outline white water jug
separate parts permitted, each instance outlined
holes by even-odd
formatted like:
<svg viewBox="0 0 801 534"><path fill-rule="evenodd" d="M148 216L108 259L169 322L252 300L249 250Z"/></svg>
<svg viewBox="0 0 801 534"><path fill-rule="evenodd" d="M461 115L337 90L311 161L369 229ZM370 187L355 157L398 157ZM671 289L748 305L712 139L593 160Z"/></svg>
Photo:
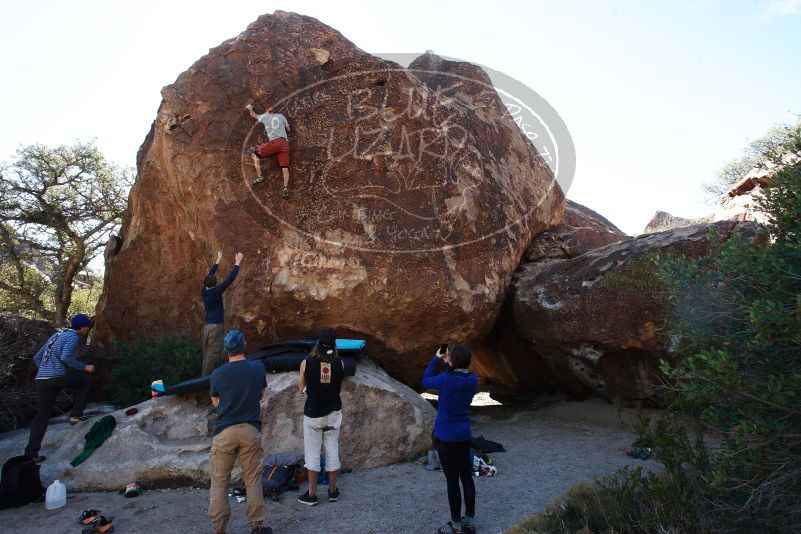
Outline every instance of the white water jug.
<svg viewBox="0 0 801 534"><path fill-rule="evenodd" d="M47 510L57 509L64 506L66 503L66 486L58 480L55 480L48 488L46 492L46 499L45 504Z"/></svg>

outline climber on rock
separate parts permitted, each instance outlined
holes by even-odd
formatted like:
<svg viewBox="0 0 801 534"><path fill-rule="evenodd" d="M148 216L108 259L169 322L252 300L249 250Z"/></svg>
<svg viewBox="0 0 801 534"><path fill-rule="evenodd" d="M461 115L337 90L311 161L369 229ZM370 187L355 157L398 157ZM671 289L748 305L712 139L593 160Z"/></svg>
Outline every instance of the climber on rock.
<svg viewBox="0 0 801 534"><path fill-rule="evenodd" d="M229 275L222 283L218 284L216 274L219 264L222 259L222 251L219 251L215 262L204 279L201 294L205 310L205 319L202 337L202 345L203 357L202 372L204 376L211 373L218 367L226 363L223 349L224 329L224 314L223 294L227 287L236 279L243 255L240 251L235 256L235 264Z"/></svg>
<svg viewBox="0 0 801 534"><path fill-rule="evenodd" d="M287 198L289 193L288 187L289 181L289 144L287 138L287 132L290 128L284 114L274 113L272 105L267 105L265 113L260 115L254 112L251 104L247 104L246 108L254 119L263 124L268 138L268 142L251 148L251 156L258 175L253 179L253 185L260 183L263 179L260 160L272 155L276 155L278 163L282 170L283 182L282 197Z"/></svg>

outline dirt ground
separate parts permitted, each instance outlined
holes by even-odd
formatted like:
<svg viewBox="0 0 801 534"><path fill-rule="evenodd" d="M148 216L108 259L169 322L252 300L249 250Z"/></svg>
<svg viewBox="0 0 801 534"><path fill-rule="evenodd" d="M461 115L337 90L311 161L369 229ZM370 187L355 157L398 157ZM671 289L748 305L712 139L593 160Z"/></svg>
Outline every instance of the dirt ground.
<svg viewBox="0 0 801 534"><path fill-rule="evenodd" d="M620 427L614 408L600 399L581 402L562 402L539 409L535 406L481 406L473 410L473 433L503 444L508 452L491 454L499 472L494 478L476 478L478 532L498 534L546 505L576 482L607 474L625 465L652 468L654 463L630 459L624 452L634 437ZM285 493L279 502L268 501L268 520L264 523L278 533L432 533L449 518L444 475L440 472L428 472L421 465L410 462L341 475L340 485L342 496L336 504L325 501L314 507L301 505L293 492ZM148 491L136 498L127 499L116 493L70 493L66 507L48 512L41 503L0 512L0 530L5 533L48 534L81 532L75 520L84 508L95 508L115 517L115 533L179 533L212 532L207 516L208 489L186 488ZM228 533L249 533L245 517L245 505L231 501L232 513Z"/></svg>

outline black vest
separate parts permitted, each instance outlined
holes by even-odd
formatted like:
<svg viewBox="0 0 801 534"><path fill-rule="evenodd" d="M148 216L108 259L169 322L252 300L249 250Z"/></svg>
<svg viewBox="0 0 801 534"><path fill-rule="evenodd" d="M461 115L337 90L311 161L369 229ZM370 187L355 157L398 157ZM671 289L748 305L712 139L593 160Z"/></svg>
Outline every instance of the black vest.
<svg viewBox="0 0 801 534"><path fill-rule="evenodd" d="M319 418L341 409L342 405L340 395L341 386L344 378L343 361L337 357L330 363L307 356L305 369L306 391L307 396L304 408L304 415L311 418Z"/></svg>

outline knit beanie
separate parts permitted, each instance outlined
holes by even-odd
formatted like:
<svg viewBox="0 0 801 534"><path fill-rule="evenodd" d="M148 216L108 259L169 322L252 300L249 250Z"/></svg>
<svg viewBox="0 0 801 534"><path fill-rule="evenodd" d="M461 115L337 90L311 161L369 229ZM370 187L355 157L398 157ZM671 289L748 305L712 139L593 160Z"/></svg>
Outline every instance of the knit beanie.
<svg viewBox="0 0 801 534"><path fill-rule="evenodd" d="M246 346L246 342L245 335L241 332L237 330L230 330L225 336L223 345L226 352L232 355L242 354Z"/></svg>
<svg viewBox="0 0 801 534"><path fill-rule="evenodd" d="M92 327L92 321L87 315L83 314L77 314L72 317L71 322L71 329L79 329L85 327Z"/></svg>

